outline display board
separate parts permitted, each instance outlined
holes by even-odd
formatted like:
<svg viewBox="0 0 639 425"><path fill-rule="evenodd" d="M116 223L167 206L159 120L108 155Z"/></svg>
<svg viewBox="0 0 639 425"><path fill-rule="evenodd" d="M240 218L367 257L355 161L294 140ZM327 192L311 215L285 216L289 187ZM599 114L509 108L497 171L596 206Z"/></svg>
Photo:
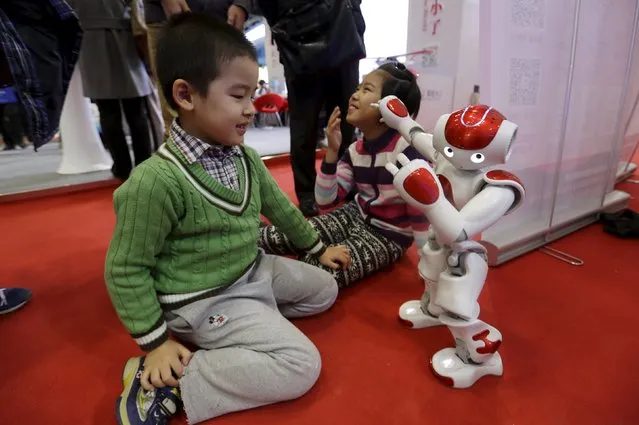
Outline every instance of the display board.
<svg viewBox="0 0 639 425"><path fill-rule="evenodd" d="M482 101L496 108L521 127L508 166L522 179L526 188L526 199L522 207L485 232L483 237L489 249L491 264L497 264L544 245L595 220L602 208L622 208L629 195L612 190L609 180L620 159L623 145L618 142L620 134L618 130L628 109L628 90L639 1L635 0L620 0L613 2L597 0L492 0L480 3L480 61Z"/></svg>

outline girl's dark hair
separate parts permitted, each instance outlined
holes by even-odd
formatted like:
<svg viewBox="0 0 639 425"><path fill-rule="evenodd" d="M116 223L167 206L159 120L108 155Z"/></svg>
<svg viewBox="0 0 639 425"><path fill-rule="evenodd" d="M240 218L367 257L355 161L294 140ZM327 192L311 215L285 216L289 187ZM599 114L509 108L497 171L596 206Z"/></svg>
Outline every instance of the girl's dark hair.
<svg viewBox="0 0 639 425"><path fill-rule="evenodd" d="M419 112L421 101L421 91L417 83L415 75L400 62L390 62L380 66L377 70L384 71L387 75L383 83L381 97L385 97L389 95L394 95L403 102L412 118L416 118Z"/></svg>

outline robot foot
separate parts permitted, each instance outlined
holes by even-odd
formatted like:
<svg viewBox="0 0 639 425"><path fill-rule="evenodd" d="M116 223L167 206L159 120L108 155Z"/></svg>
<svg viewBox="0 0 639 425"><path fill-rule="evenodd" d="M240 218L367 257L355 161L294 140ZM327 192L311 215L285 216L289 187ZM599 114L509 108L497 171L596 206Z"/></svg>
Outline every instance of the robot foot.
<svg viewBox="0 0 639 425"><path fill-rule="evenodd" d="M502 376L503 372L503 364L499 353L495 353L489 360L481 364L468 364L463 362L456 354L455 348L446 348L439 351L431 358L430 367L434 376L444 384L451 387L459 389L469 388L477 381L481 378L487 375Z"/></svg>
<svg viewBox="0 0 639 425"><path fill-rule="evenodd" d="M443 325L439 318L426 313L422 309L420 300L411 300L402 304L399 310L399 319L402 324L409 328L418 329L439 326Z"/></svg>

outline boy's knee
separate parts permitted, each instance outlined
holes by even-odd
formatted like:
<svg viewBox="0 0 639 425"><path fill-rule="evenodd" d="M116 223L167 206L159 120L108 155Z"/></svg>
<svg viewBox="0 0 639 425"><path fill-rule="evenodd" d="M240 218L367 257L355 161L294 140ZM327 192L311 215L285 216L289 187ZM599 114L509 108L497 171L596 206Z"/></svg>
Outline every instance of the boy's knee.
<svg viewBox="0 0 639 425"><path fill-rule="evenodd" d="M318 379L321 371L321 359L319 351L309 339L303 346L300 346L295 360L291 359L289 365L291 374L290 379L287 379L287 388L284 395L283 400L290 400L298 398L302 396L306 393L314 386Z"/></svg>

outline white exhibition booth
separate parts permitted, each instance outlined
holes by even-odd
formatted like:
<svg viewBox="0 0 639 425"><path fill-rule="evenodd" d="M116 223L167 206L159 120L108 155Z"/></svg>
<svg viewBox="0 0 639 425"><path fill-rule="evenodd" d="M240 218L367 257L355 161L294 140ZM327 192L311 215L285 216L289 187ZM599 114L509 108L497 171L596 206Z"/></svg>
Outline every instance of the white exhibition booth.
<svg viewBox="0 0 639 425"><path fill-rule="evenodd" d="M481 102L493 106L519 125L520 129L508 167L522 179L527 189L527 197L522 207L485 232L482 237L489 250L490 263L495 265L547 244L596 220L600 211L625 208L629 195L613 188L617 179L631 175L635 166L629 163L639 143L639 46L638 38L639 0L618 0L607 2L596 0L462 0L409 1L407 53L427 49L429 58L408 56L409 67L418 72L423 95L422 111L418 121L430 130L439 115L466 105L474 84L481 88ZM546 252L574 264L581 264L581 260L545 247Z"/></svg>
<svg viewBox="0 0 639 425"><path fill-rule="evenodd" d="M608 209L619 209L626 206L629 194L614 189L620 163L627 164L639 140L637 128L627 126L633 112L636 124L637 111L631 111L639 93L639 45L636 41L639 17L639 0L617 0L610 2L595 0L564 0L542 1L491 0L480 2L480 61L482 101L498 108L521 127L509 166L526 183L527 197L523 207L484 233L484 240L491 245L491 263L497 264L548 243L596 220L599 212ZM569 262L579 263L578 259L567 258Z"/></svg>
<svg viewBox="0 0 639 425"><path fill-rule="evenodd" d="M491 264L499 264L531 250L539 248L568 233L595 221L600 211L625 207L629 194L613 189L617 180L631 175L636 165L630 163L639 142L639 47L638 37L639 0L393 0L365 0L362 7L367 26L365 38L369 58L360 62L362 75L377 67L377 58L396 56L418 75L423 97L419 121L428 131L439 116L466 105L476 84L480 87L481 101L494 107L521 126L508 167L522 179L527 189L527 197L522 207L484 233ZM103 169L110 165L93 128L84 129L77 124L85 119L88 108L80 104L76 72L62 120L65 157L61 172ZM270 41L270 31L266 31L265 51L271 88L285 84L276 48ZM88 149L90 155L73 153L71 149ZM567 258L575 265L580 260Z"/></svg>

